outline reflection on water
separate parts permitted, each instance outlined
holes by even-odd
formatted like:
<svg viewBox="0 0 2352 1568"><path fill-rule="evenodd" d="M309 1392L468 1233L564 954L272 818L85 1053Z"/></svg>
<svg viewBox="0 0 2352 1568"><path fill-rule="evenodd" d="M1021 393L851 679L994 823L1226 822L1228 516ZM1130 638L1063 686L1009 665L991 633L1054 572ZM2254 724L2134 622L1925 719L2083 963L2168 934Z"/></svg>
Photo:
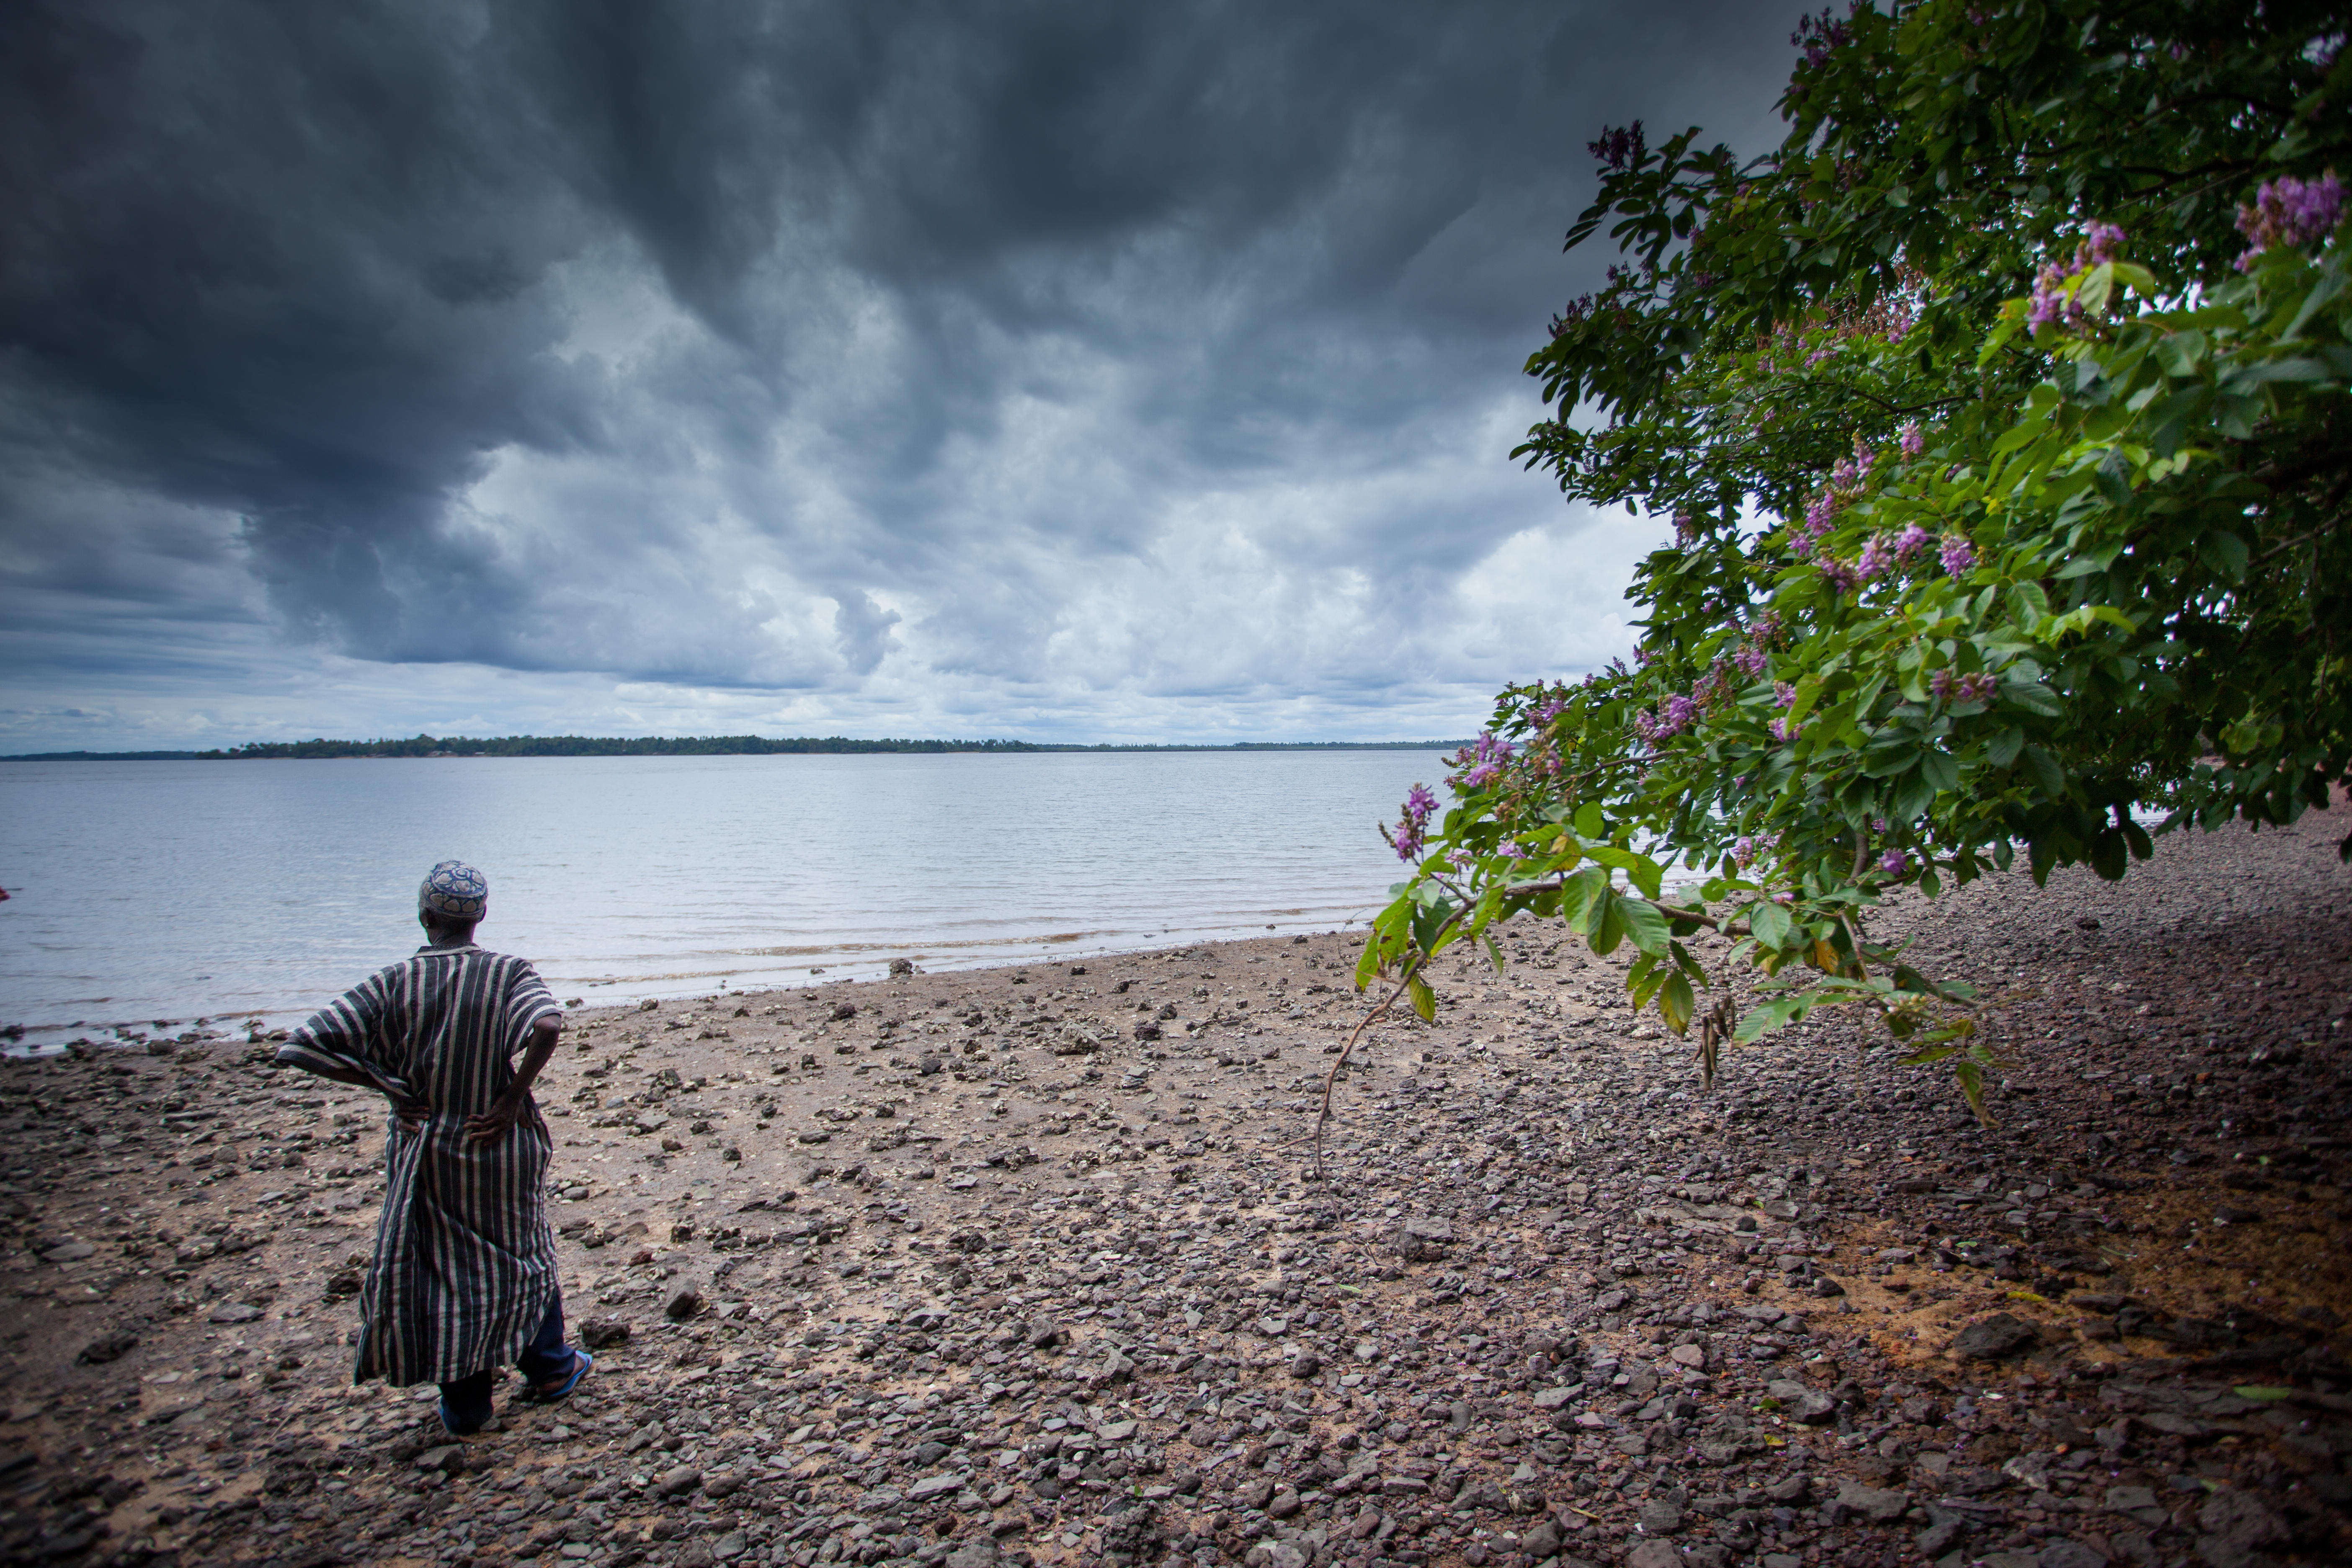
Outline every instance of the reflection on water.
<svg viewBox="0 0 2352 1568"><path fill-rule="evenodd" d="M0 763L0 1020L48 1035L126 1023L299 1014L416 943L413 892L426 866L453 856L482 867L493 885L485 943L532 957L562 994L603 1001L879 973L898 956L934 969L1344 925L1376 910L1401 869L1375 830L1415 781L1437 784L1444 767L1436 752L1394 752L397 760L333 762Z"/></svg>

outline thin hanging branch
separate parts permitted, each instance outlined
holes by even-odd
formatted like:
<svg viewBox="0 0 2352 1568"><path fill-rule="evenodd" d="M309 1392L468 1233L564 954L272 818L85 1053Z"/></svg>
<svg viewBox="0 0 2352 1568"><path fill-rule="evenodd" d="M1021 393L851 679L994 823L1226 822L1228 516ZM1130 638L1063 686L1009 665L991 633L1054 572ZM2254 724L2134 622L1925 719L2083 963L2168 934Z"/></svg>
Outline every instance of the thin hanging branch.
<svg viewBox="0 0 2352 1568"><path fill-rule="evenodd" d="M1394 1002L1409 986L1412 971L1409 968L1405 974L1381 1003L1359 1021L1327 1072L1317 1121L1313 1131L1314 1180L1319 1184L1323 1178L1321 1160L1323 1132L1331 1114L1331 1099L1338 1071L1346 1065L1359 1038L1370 1024L1386 1014Z"/></svg>

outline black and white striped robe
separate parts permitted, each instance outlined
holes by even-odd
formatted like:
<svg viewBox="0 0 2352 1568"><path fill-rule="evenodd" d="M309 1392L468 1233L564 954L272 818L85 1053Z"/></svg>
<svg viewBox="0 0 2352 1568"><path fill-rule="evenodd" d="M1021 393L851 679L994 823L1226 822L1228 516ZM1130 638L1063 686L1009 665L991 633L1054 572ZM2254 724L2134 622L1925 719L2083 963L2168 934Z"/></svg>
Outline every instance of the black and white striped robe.
<svg viewBox="0 0 2352 1568"><path fill-rule="evenodd" d="M557 1260L542 1200L552 1142L535 1104L504 1138L488 1144L465 1142L464 1121L487 1110L513 1080L512 1057L526 1045L535 1020L562 1011L530 963L471 947L426 949L371 976L294 1032L277 1056L282 1065L357 1071L395 1100L419 1101L431 1111L425 1131L411 1134L393 1117L387 1127L387 1185L364 1290L354 1382L382 1375L393 1386L454 1380L510 1363L540 1327L557 1287Z"/></svg>

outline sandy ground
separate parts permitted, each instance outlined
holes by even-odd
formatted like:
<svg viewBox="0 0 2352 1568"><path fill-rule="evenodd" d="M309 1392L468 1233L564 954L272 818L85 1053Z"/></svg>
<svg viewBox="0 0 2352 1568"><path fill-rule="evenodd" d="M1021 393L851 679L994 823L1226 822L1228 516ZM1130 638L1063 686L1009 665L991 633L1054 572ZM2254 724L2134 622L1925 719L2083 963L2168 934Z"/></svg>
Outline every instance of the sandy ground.
<svg viewBox="0 0 2352 1568"><path fill-rule="evenodd" d="M562 1406L506 1405L496 1429L460 1443L441 1435L429 1390L350 1385L350 1330L381 1189L381 1104L272 1066L268 1042L188 1037L0 1066L7 1405L0 1433L0 1545L15 1562L711 1563L1391 1563L2030 1566L2345 1560L2352 1420L2345 1020L2352 1012L2352 879L2335 858L2341 809L2290 832L2170 841L2125 885L2006 879L1883 913L1937 971L1975 979L2007 1066L1980 1130L1943 1079L1834 1015L1729 1057L1709 1093L1683 1043L1622 1006L1622 969L1529 924L1507 934L1507 973L1451 964L1437 1024L1376 1023L1339 1082L1318 1181L1309 1140L1324 1073L1368 1005L1349 984L1356 948L1335 934L574 1014L543 1089L567 1308L599 1364Z"/></svg>

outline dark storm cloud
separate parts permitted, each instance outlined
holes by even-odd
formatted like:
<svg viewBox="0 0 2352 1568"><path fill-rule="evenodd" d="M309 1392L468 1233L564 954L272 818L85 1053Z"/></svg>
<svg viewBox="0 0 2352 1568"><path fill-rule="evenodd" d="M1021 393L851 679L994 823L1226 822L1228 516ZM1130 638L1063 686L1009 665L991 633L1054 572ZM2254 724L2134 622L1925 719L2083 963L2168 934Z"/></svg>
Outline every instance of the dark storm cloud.
<svg viewBox="0 0 2352 1568"><path fill-rule="evenodd" d="M1696 118L1753 145L1786 64L1785 21L1751 5L1057 5L133 4L80 1L0 13L0 165L11 222L0 275L0 439L21 486L5 507L5 579L23 613L78 616L99 598L282 626L351 655L748 688L854 689L893 670L1183 692L1461 675L1442 622L1477 564L1545 519L1537 481L1469 494L1537 408L1513 374L1549 310L1605 258L1559 258L1557 237L1590 189L1582 144L1606 120Z"/></svg>

